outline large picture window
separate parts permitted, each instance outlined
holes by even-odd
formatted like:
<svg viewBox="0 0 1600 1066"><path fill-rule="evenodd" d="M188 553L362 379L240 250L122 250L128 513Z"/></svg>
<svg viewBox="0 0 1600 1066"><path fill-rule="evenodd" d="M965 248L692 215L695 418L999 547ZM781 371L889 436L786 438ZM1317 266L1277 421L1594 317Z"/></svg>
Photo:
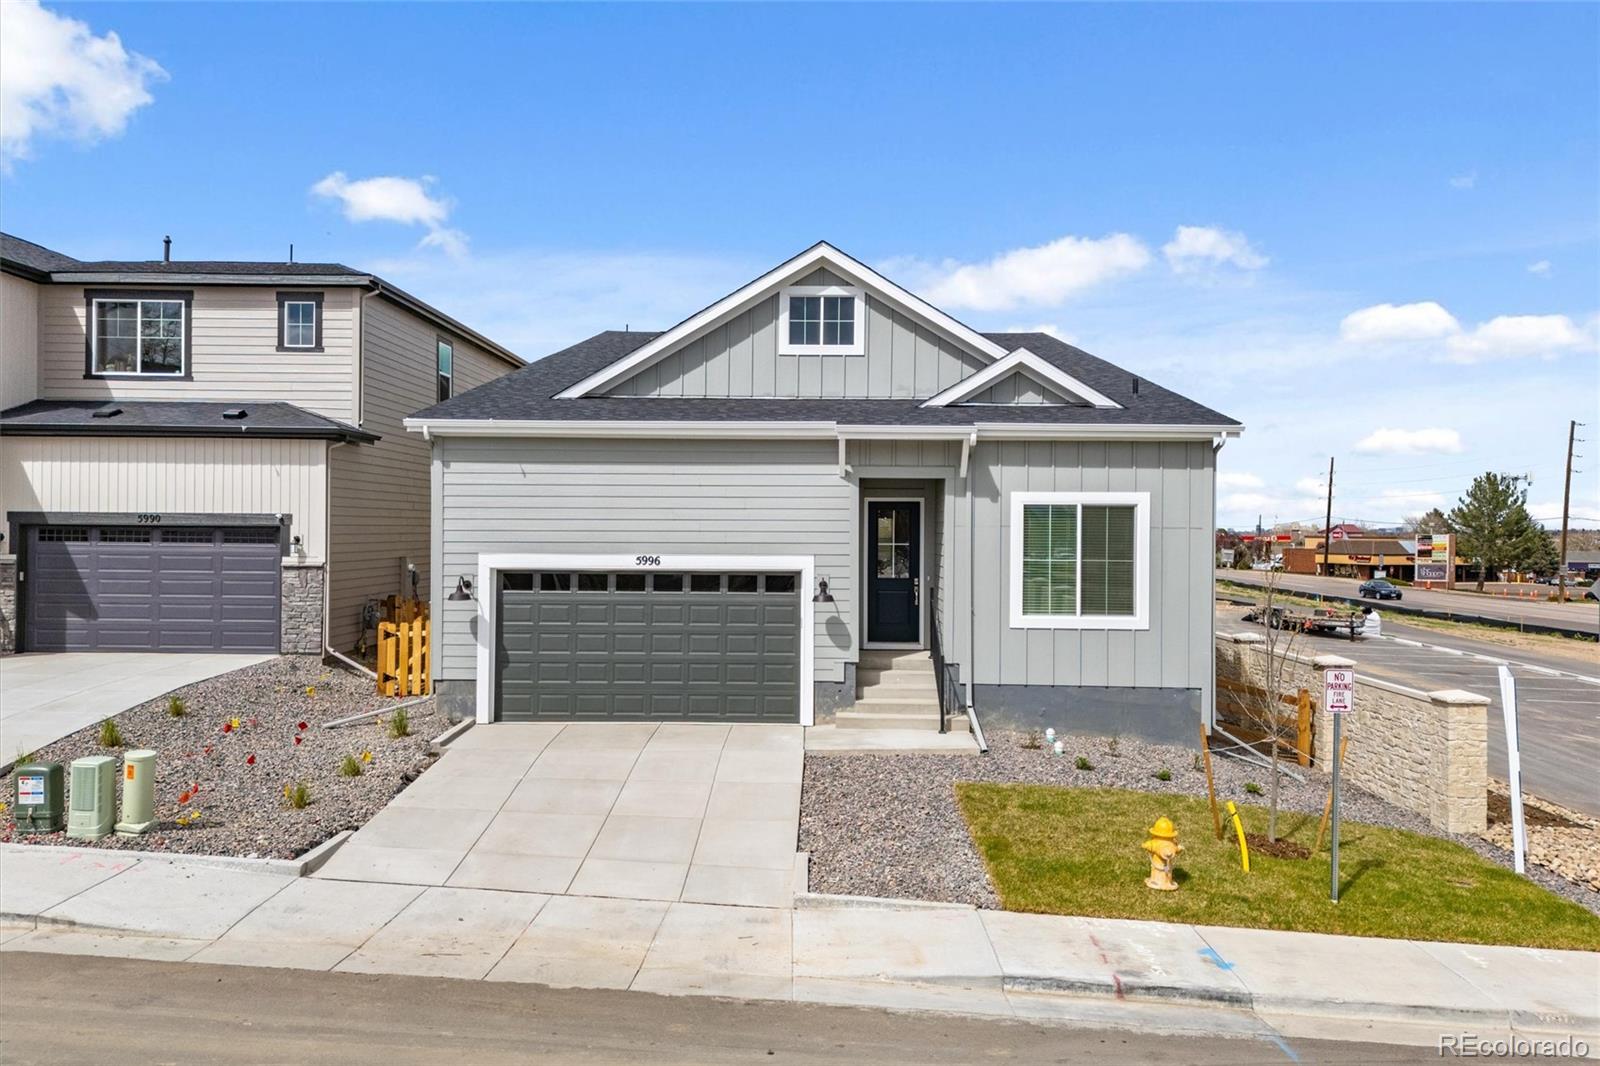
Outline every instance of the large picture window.
<svg viewBox="0 0 1600 1066"><path fill-rule="evenodd" d="M1024 492L1011 495L1010 615L1012 628L1148 629L1149 493L1073 492Z"/></svg>
<svg viewBox="0 0 1600 1066"><path fill-rule="evenodd" d="M95 375L183 376L187 363L188 323L188 300L181 297L118 295L93 296L90 301L90 339L89 372Z"/></svg>

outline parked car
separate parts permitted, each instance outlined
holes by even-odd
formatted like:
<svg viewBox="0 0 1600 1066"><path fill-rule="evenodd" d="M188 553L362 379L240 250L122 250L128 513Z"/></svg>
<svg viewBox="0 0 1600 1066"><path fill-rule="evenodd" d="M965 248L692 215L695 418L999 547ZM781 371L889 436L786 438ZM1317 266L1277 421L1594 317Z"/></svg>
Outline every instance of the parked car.
<svg viewBox="0 0 1600 1066"><path fill-rule="evenodd" d="M1374 579L1362 583L1358 590L1360 596L1365 598L1402 600L1402 591L1389 581L1382 579Z"/></svg>

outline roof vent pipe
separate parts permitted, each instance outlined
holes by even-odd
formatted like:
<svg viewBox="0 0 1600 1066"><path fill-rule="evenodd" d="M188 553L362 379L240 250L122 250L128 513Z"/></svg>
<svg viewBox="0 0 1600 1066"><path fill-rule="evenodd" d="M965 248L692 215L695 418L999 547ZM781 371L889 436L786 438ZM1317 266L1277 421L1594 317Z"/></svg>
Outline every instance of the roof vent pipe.
<svg viewBox="0 0 1600 1066"><path fill-rule="evenodd" d="M163 241L163 263L171 263L171 246L172 240L170 235L165 235Z"/></svg>
<svg viewBox="0 0 1600 1066"><path fill-rule="evenodd" d="M1135 376L1132 380L1132 393L1136 396L1139 392L1139 379Z"/></svg>

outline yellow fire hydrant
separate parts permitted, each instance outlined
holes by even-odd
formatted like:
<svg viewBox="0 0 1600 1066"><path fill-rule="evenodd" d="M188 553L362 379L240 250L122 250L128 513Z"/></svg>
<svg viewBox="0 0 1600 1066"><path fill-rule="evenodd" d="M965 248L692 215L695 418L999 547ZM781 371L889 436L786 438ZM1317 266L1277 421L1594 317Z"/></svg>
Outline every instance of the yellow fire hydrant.
<svg viewBox="0 0 1600 1066"><path fill-rule="evenodd" d="M1149 838L1141 846L1150 856L1151 868L1150 875L1144 882L1147 887L1161 891L1174 891L1179 887L1173 878L1173 869L1176 856L1185 849L1177 841L1177 830L1169 818L1161 816L1149 830Z"/></svg>

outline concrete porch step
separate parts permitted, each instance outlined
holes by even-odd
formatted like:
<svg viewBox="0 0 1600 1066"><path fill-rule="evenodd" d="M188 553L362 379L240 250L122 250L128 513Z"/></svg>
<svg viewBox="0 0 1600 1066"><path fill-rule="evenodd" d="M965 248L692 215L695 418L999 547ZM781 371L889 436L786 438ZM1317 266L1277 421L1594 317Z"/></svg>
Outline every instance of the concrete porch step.
<svg viewBox="0 0 1600 1066"><path fill-rule="evenodd" d="M920 683L876 683L859 685L857 695L857 700L917 700L928 703L938 704L938 690L930 679Z"/></svg>
<svg viewBox="0 0 1600 1066"><path fill-rule="evenodd" d="M888 670L870 669L858 669L856 676L858 687L863 688L879 684L889 687L933 687L936 679L932 670L911 670L892 669Z"/></svg>
<svg viewBox="0 0 1600 1066"><path fill-rule="evenodd" d="M927 649L862 649L857 668L862 671L875 670L914 671L932 673L933 669L931 654Z"/></svg>
<svg viewBox="0 0 1600 1066"><path fill-rule="evenodd" d="M939 726L937 709L914 714L879 710L862 710L862 704L858 703L852 709L836 712L834 722L837 729L871 729L912 730L936 732ZM969 732L969 724L965 715L947 717L947 729L952 732Z"/></svg>

